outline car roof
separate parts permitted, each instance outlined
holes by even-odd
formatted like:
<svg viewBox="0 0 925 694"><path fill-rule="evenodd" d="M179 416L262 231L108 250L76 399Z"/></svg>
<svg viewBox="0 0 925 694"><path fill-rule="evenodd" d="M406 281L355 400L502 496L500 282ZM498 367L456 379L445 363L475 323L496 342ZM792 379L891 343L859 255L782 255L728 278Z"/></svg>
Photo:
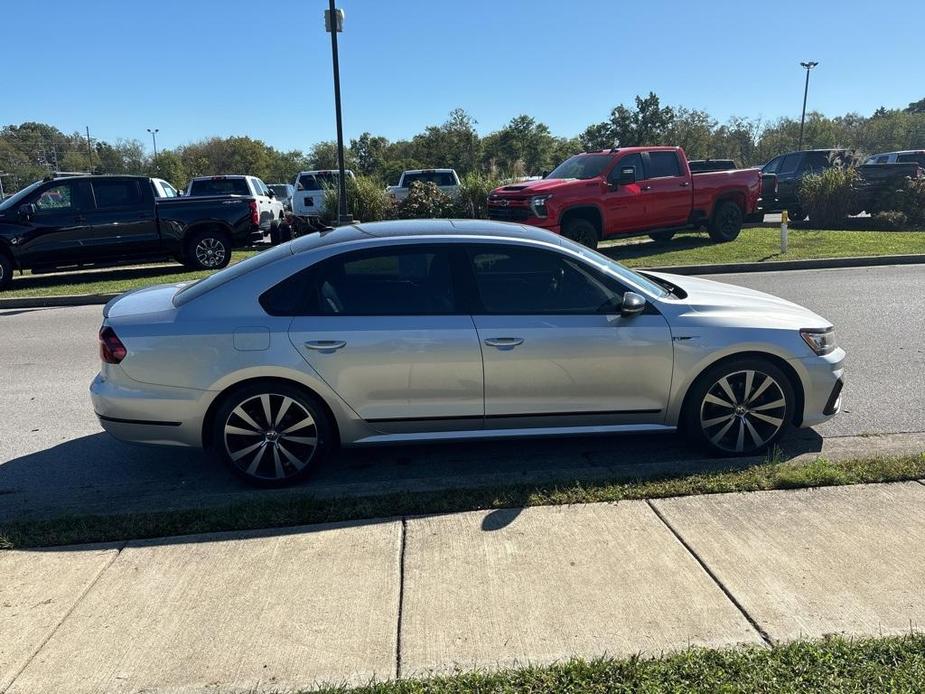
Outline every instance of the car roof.
<svg viewBox="0 0 925 694"><path fill-rule="evenodd" d="M500 238L542 240L548 241L555 236L547 231L534 227L524 225L486 220L464 219L412 219L408 220L395 220L367 223L360 223L353 226L366 235L378 238L387 238L417 236L473 235Z"/></svg>
<svg viewBox="0 0 925 694"><path fill-rule="evenodd" d="M454 172L454 169L450 168L425 168L427 169L422 169L406 170L402 172L406 174L411 173L419 173L442 172L440 173Z"/></svg>

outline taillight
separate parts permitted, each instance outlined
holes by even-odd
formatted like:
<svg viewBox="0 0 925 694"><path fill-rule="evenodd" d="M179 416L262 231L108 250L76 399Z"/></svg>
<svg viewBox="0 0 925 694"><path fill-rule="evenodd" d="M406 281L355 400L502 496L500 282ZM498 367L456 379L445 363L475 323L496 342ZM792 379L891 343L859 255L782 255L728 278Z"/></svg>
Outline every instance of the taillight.
<svg viewBox="0 0 925 694"><path fill-rule="evenodd" d="M258 207L256 200L250 200L249 203L252 224L259 225L260 220L259 216Z"/></svg>
<svg viewBox="0 0 925 694"><path fill-rule="evenodd" d="M99 343L100 357L103 362L110 364L118 364L124 359L127 354L126 348L116 334L112 327L106 326L99 331Z"/></svg>

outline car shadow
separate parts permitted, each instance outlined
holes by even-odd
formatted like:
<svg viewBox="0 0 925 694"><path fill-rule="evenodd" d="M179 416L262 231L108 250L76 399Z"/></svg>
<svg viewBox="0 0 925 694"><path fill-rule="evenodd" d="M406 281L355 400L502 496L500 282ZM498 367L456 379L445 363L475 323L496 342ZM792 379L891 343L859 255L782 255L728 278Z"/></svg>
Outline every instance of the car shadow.
<svg viewBox="0 0 925 694"><path fill-rule="evenodd" d="M648 265L656 265L655 259L663 254L686 250L696 249L712 245L713 243L706 235L698 234L684 234L664 242L646 241L601 247L597 250L604 255L618 261L626 261L641 258L653 259Z"/></svg>
<svg viewBox="0 0 925 694"><path fill-rule="evenodd" d="M185 274L195 272L178 263L176 264L161 264L122 268L105 268L61 273L39 274L28 274L14 276L7 291L8 293L43 288L51 288L63 285L74 286L88 285L104 281L127 281L157 277L163 275Z"/></svg>

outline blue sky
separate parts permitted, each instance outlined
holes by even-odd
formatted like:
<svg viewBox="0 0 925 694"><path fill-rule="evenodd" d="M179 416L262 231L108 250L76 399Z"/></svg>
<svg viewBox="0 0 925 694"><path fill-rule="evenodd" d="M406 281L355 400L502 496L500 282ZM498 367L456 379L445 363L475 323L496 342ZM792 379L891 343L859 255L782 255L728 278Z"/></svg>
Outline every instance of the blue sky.
<svg viewBox="0 0 925 694"><path fill-rule="evenodd" d="M925 96L924 1L898 0L888 4L842 0L684 2L680 0L496 0L338 0L346 15L345 32L340 37L345 136L349 139L366 130L395 139L412 136L428 124L441 123L452 108L463 107L477 119L480 132L495 130L517 114L527 113L547 123L556 135L575 135L592 122L603 120L614 105L654 90L666 104L703 108L722 120L734 114L771 120L781 115L800 116L803 81L800 60L820 61L811 78L809 108L833 115L853 111L868 114L880 105L902 107ZM152 3L129 0L49 0L18 4L6 0L3 11L5 29L0 51L5 67L0 124L42 120L69 132L89 126L95 139L136 138L150 146L146 128L159 127L158 146L171 147L211 135L249 135L282 149L303 148L335 136L329 35L323 29L324 0L275 0L268 2L233 0L162 0Z"/></svg>

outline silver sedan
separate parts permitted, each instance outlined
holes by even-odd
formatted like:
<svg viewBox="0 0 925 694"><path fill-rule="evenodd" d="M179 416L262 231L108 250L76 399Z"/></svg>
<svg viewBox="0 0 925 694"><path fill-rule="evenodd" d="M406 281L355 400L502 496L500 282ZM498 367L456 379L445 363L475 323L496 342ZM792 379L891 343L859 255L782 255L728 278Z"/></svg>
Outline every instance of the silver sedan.
<svg viewBox="0 0 925 694"><path fill-rule="evenodd" d="M100 333L101 371L91 384L92 403L104 429L126 441L205 448L221 458L238 474L254 484L279 485L304 477L335 447L403 442L679 430L720 455L754 454L771 446L788 426L814 426L839 412L844 357L828 321L797 305L766 294L702 279L630 270L604 256L561 237L531 227L480 221L421 220L361 224L306 236L264 252L195 283L156 286L127 294L107 304Z"/></svg>

